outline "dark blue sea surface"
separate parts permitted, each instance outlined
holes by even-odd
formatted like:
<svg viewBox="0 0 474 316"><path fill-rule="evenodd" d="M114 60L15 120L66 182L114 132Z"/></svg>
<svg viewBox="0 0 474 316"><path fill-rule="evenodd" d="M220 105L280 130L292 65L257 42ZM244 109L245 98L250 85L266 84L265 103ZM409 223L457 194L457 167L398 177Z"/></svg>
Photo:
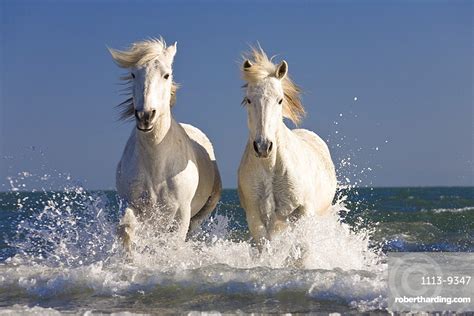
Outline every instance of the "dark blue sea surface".
<svg viewBox="0 0 474 316"><path fill-rule="evenodd" d="M126 258L116 236L116 229L124 206L113 191L87 191L80 187L70 187L60 191L45 191L33 192L17 191L0 193L0 307L11 312L47 312L123 311L158 314L197 311L242 312L330 312L353 313L364 311L386 314L387 296L385 254L390 251L474 252L474 187L389 188L356 188L339 190L331 219L304 223L278 240L272 241L263 253L259 253L252 244L243 210L240 206L236 189L224 190L218 207L204 226L183 245L168 236L155 236L152 226L142 230L133 258Z"/></svg>

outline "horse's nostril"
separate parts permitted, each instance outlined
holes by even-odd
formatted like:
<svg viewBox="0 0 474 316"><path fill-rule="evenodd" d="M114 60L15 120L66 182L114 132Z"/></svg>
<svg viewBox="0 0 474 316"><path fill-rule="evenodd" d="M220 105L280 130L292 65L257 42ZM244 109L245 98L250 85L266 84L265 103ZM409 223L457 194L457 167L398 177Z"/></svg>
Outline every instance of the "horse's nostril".
<svg viewBox="0 0 474 316"><path fill-rule="evenodd" d="M270 142L268 152L271 152L272 151L273 143L274 142Z"/></svg>
<svg viewBox="0 0 474 316"><path fill-rule="evenodd" d="M136 109L134 112L136 118L139 119L140 119L139 116L138 112Z"/></svg>
<svg viewBox="0 0 474 316"><path fill-rule="evenodd" d="M253 142L253 147L256 153L259 153L258 147L256 141Z"/></svg>

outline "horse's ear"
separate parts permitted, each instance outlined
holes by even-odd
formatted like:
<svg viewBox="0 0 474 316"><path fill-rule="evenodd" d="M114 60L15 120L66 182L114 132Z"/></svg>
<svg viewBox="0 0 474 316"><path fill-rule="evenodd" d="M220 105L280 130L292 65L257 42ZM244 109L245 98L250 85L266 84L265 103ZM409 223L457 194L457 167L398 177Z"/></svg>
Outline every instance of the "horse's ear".
<svg viewBox="0 0 474 316"><path fill-rule="evenodd" d="M281 80L282 79L287 75L288 69L288 65L286 61L284 59L278 66L276 70L275 76L279 79Z"/></svg>
<svg viewBox="0 0 474 316"><path fill-rule="evenodd" d="M174 44L170 46L166 49L169 56L172 58L175 56L177 49L177 42L174 43Z"/></svg>
<svg viewBox="0 0 474 316"><path fill-rule="evenodd" d="M252 66L252 64L248 59L244 61L243 65L243 69L246 70Z"/></svg>

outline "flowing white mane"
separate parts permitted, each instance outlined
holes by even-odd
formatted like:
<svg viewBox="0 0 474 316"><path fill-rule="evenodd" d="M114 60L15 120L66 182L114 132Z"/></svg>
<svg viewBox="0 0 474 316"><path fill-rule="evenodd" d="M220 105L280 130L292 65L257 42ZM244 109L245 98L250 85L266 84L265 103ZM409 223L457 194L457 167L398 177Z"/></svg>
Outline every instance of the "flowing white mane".
<svg viewBox="0 0 474 316"><path fill-rule="evenodd" d="M142 66L151 61L163 55L166 50L167 44L161 36L159 39L153 38L146 40L133 43L130 48L125 51L108 48L114 60L120 68L129 68ZM129 97L117 106L117 107L121 109L120 115L120 119L125 120L134 118L134 109L133 98ZM127 86L123 91L127 92L123 95L131 96L131 92L132 78L130 74L119 78L124 81ZM173 81L171 88L171 108L176 103L176 92L179 86L178 84Z"/></svg>

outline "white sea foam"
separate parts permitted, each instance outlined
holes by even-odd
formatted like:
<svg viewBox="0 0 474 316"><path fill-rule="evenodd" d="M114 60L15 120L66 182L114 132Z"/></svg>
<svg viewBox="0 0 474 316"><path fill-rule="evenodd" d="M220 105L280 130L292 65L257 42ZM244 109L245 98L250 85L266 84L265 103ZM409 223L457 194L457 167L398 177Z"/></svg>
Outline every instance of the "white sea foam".
<svg viewBox="0 0 474 316"><path fill-rule="evenodd" d="M50 316L67 315L71 315L71 312L62 312L53 308L44 308L39 306L35 306L31 307L27 305L16 304L9 307L4 308L0 308L0 316L12 316L25 315L29 316L31 315ZM148 315L141 313L135 313L126 311L113 313L101 313L96 311L86 310L76 314L85 316L96 315L124 316L139 315Z"/></svg>
<svg viewBox="0 0 474 316"><path fill-rule="evenodd" d="M461 213L463 212L474 211L474 207L472 206L467 206L469 207L455 208L447 208L433 209L432 212L437 213L447 213L445 212L452 213Z"/></svg>
<svg viewBox="0 0 474 316"><path fill-rule="evenodd" d="M52 308L43 308L38 306L30 307L26 305L15 304L15 305L5 308L0 308L0 315L4 316L31 315L52 316L61 315L61 314L62 313Z"/></svg>

